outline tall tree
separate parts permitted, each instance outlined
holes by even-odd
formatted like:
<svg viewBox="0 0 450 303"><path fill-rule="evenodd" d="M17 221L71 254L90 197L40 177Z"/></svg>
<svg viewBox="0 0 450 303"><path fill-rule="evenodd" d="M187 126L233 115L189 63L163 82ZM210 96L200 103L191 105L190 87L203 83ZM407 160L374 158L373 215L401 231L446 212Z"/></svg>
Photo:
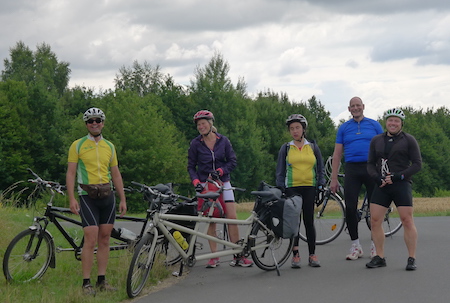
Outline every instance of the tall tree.
<svg viewBox="0 0 450 303"><path fill-rule="evenodd" d="M252 102L246 95L244 79L239 79L238 83L235 87L228 75L230 67L221 54L216 53L204 68L198 67L195 72L190 88L190 96L197 107L190 115L192 116L197 110L204 109L211 110L215 116L215 124L219 132L227 136L230 140L236 153L238 164L236 169L232 174L232 179L238 186L251 188L255 188L265 175L267 176L268 167L264 162L267 156L267 152L261 144L262 141L261 130L256 123L257 113L255 113ZM193 126L193 133L191 139L197 134Z"/></svg>
<svg viewBox="0 0 450 303"><path fill-rule="evenodd" d="M119 74L116 74L114 81L116 90L130 90L135 92L142 97L146 95L151 93L155 94L159 94L162 86L164 82L163 75L160 70L159 65L154 68L146 61L141 65L138 61L134 61L132 67L128 67L122 66L119 70Z"/></svg>

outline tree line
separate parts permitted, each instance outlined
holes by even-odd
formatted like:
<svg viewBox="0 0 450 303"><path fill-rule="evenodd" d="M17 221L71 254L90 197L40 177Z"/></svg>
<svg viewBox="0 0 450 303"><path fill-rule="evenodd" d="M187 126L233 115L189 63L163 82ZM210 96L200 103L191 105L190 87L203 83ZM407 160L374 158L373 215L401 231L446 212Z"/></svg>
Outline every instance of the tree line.
<svg viewBox="0 0 450 303"><path fill-rule="evenodd" d="M280 146L291 139L284 122L291 113L302 113L308 120L307 138L317 142L325 159L332 154L337 127L322 102L313 96L306 101L295 102L285 93L276 93L269 89L250 96L245 81L241 78L234 84L229 77L230 66L220 53L216 53L205 66L198 66L194 71L192 79L188 86L178 85L170 74L163 74L160 67L134 61L131 65L120 67L114 79L114 88L100 91L84 86L68 87L70 76L70 64L59 60L48 44L42 43L32 50L22 42L18 42L10 51L9 58L4 59L4 69L1 73L0 92L0 191L17 181L28 179L27 166L44 177L64 183L67 163L67 152L70 144L76 139L87 134L81 117L85 110L91 107L100 107L106 114L104 136L116 145L121 170L126 186L135 181L151 185L171 182L180 186L176 189L185 195L193 193L186 167L189 142L198 134L191 117L200 109L207 109L213 112L216 118L215 125L219 132L227 136L232 143L238 159L238 166L232 174L232 181L234 185L252 190L256 189L261 180L274 184L276 161ZM414 135L418 141L423 155L423 170L415 176L413 188L417 195L432 196L438 191L450 191L450 163L447 154L450 144L450 111L444 107L436 109L415 109L403 108L407 115L404 130Z"/></svg>

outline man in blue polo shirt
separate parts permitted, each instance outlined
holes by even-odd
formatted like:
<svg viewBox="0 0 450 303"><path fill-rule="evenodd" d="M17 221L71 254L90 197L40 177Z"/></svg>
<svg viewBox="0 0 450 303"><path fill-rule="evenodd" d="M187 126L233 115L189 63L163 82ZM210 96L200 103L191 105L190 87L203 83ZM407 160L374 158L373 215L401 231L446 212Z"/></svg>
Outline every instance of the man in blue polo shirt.
<svg viewBox="0 0 450 303"><path fill-rule="evenodd" d="M363 256L363 250L359 241L358 228L358 216L357 212L358 198L362 185L365 185L368 197L370 198L375 184L368 174L367 169L368 152L371 140L375 135L383 133L382 127L377 121L365 117L363 114L365 107L360 97L353 97L350 101L348 109L353 118L349 120L340 126L337 133L332 164L332 172L330 188L334 194L339 189L338 173L341 159L344 154L345 162L345 172L344 185L347 227L352 241L350 252L346 257L347 260L356 260ZM371 257L376 255L375 249L372 242L371 251Z"/></svg>

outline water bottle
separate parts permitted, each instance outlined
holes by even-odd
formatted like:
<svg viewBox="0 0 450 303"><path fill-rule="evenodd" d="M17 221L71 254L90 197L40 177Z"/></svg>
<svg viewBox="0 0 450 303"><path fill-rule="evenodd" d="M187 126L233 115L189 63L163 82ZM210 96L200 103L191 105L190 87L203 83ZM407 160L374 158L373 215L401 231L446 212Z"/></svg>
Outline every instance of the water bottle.
<svg viewBox="0 0 450 303"><path fill-rule="evenodd" d="M120 228L119 227L120 237L124 239L133 241L136 240L137 236L135 233L125 228Z"/></svg>
<svg viewBox="0 0 450 303"><path fill-rule="evenodd" d="M184 250L188 249L189 245L186 240L183 236L179 231L175 231L173 234L173 236L174 238L181 247Z"/></svg>

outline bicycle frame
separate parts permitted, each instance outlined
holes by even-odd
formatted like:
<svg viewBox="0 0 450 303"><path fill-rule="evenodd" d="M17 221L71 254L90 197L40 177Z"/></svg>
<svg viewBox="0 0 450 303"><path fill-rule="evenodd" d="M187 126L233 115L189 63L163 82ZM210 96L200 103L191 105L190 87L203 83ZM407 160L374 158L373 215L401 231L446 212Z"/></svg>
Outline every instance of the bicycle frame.
<svg viewBox="0 0 450 303"><path fill-rule="evenodd" d="M205 217L201 214L197 217L181 215L155 213L151 224L148 231L155 235L156 240L160 231L175 248L189 266L193 266L196 260L201 260L237 254L241 254L248 255L252 248L248 249L249 237L252 229L253 223L257 222L266 230L272 233L257 217L254 211L246 220L219 218L209 217ZM243 225L247 226L239 243L235 243L206 234L208 227L211 223ZM199 237L224 245L227 249L215 252L207 253L195 256L195 243ZM170 232L169 228L175 229L192 235L189 244L189 248L186 253L176 241ZM194 229L191 229L169 221L169 220L186 221L196 221ZM206 223L204 232L199 231L201 223Z"/></svg>

